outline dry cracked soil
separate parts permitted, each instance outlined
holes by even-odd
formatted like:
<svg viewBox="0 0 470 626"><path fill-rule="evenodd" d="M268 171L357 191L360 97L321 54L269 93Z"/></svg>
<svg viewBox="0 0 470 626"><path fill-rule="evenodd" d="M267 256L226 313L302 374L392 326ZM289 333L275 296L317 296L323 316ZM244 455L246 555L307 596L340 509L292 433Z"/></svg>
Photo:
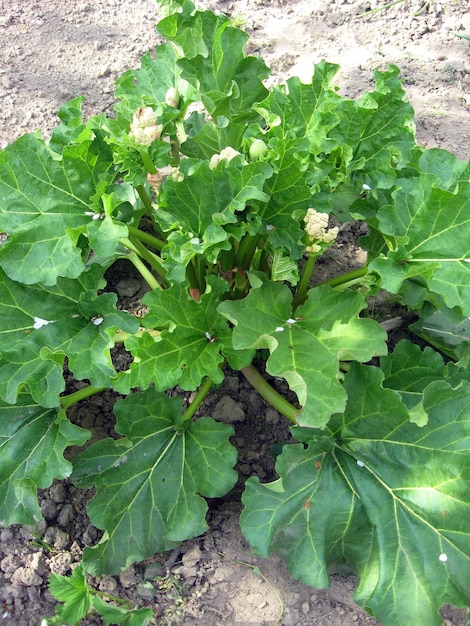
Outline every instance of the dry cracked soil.
<svg viewBox="0 0 470 626"><path fill-rule="evenodd" d="M335 80L343 94L355 98L373 85L373 69L383 70L391 63L400 67L406 91L416 113L417 139L422 145L444 147L463 159L470 159L470 42L460 35L470 35L470 6L468 0L403 0L386 9L387 2L375 0L205 0L200 5L236 18L251 36L247 51L263 56L273 72L271 81L282 81L293 74L308 78L312 65L323 58L342 66ZM222 387L209 396L203 410L222 420L234 422L240 482L226 499L210 503L207 534L182 544L178 549L132 566L118 576L107 576L89 581L101 590L134 600L139 606L153 606L157 624L262 626L272 624L287 626L355 626L378 624L353 603L355 579L333 575L329 590L316 590L291 579L282 563L276 558L255 558L239 530L240 494L244 478L253 474L266 481L274 478L274 462L270 452L273 441L289 439L288 425L236 374L228 375ZM46 138L57 122L56 112L63 103L79 94L85 95L84 115L113 111L113 82L125 69L138 67L140 57L159 43L154 27L159 18L154 0L0 0L0 149L24 133L43 128ZM79 560L83 546L96 543L101 533L89 523L84 506L90 495L67 481L60 481L38 494L45 521L35 529L17 526L0 530L0 625L38 626L43 616L54 614L54 603L46 585L50 571L67 575ZM98 437L112 432L114 395L104 393L74 407L71 418ZM109 287L116 290L124 307L136 306L144 288L127 266L118 266L109 278ZM355 252L346 235L334 249L335 260L348 266L355 263ZM446 626L464 626L464 612L446 607L442 610ZM70 392L80 384L70 378ZM87 624L100 624L94 617ZM260 415L266 417L261 428Z"/></svg>

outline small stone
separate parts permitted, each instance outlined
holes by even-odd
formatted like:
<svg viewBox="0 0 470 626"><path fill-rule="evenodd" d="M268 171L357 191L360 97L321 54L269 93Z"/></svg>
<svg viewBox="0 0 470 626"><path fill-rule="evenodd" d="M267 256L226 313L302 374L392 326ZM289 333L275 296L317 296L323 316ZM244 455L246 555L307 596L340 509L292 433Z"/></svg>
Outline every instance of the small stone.
<svg viewBox="0 0 470 626"><path fill-rule="evenodd" d="M31 557L29 561L29 568L36 572L39 576L43 576L46 571L46 563L44 554L41 552L35 552Z"/></svg>
<svg viewBox="0 0 470 626"><path fill-rule="evenodd" d="M273 425L277 424L280 420L280 416L278 412L273 409L269 409L266 411L265 420L266 418L266 423Z"/></svg>
<svg viewBox="0 0 470 626"><path fill-rule="evenodd" d="M49 567L51 571L59 575L66 575L71 568L72 560L72 555L68 552L61 552L56 554L49 559Z"/></svg>
<svg viewBox="0 0 470 626"><path fill-rule="evenodd" d="M165 568L163 564L157 562L155 563L151 563L146 566L144 573L144 580L153 580L164 575L165 573Z"/></svg>
<svg viewBox="0 0 470 626"><path fill-rule="evenodd" d="M99 583L99 590L108 593L113 593L117 589L118 585L117 581L112 576L108 575L103 575Z"/></svg>
<svg viewBox="0 0 470 626"><path fill-rule="evenodd" d="M245 413L241 405L234 400L229 396L224 396L217 404L214 408L211 416L217 421L228 424L232 424L238 422L243 422L245 419Z"/></svg>
<svg viewBox="0 0 470 626"><path fill-rule="evenodd" d="M141 598L145 601L149 601L153 600L155 594L155 590L150 582L146 581L147 582L141 581L137 586L135 590L136 595Z"/></svg>
<svg viewBox="0 0 470 626"><path fill-rule="evenodd" d="M132 278L127 278L129 279L124 279L118 282L116 286L116 290L119 296L124 297L131 297L138 293L141 287L141 284L139 280Z"/></svg>
<svg viewBox="0 0 470 626"><path fill-rule="evenodd" d="M12 577L12 583L17 585L34 586L39 586L43 584L43 578L37 574L34 570L28 567L20 567L15 572Z"/></svg>
<svg viewBox="0 0 470 626"><path fill-rule="evenodd" d="M69 537L67 533L61 529L55 526L47 528L44 534L44 541L48 544L54 546L54 548L61 550L67 546L69 542Z"/></svg>
<svg viewBox="0 0 470 626"><path fill-rule="evenodd" d="M128 588L136 584L137 580L135 570L133 564L131 566L119 574L119 580L123 587Z"/></svg>
<svg viewBox="0 0 470 626"><path fill-rule="evenodd" d="M60 526L65 526L69 524L73 520L75 516L75 512L72 504L66 504L60 512L58 516L57 521Z"/></svg>
<svg viewBox="0 0 470 626"><path fill-rule="evenodd" d="M66 491L64 485L61 483L56 483L50 487L49 492L49 496L52 501L56 503L61 503L65 500L66 496Z"/></svg>
<svg viewBox="0 0 470 626"><path fill-rule="evenodd" d="M54 520L57 516L58 508L56 503L50 500L43 500L40 505L41 511L45 519L49 521Z"/></svg>
<svg viewBox="0 0 470 626"><path fill-rule="evenodd" d="M306 601L302 603L301 608L301 612L305 615L307 615L310 611L310 605L308 601Z"/></svg>

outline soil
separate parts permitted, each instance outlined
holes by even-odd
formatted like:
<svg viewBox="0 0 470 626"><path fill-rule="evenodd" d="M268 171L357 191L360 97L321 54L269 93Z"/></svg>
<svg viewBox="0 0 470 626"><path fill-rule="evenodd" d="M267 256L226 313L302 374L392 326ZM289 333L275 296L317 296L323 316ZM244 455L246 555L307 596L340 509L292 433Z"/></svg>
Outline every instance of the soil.
<svg viewBox="0 0 470 626"><path fill-rule="evenodd" d="M470 35L470 15L468 0L404 0L385 10L387 2L374 0L206 0L201 6L235 17L252 36L247 48L250 54L261 54L272 69L274 82L295 74L308 79L312 64L323 58L342 66L335 80L343 94L354 98L373 85L372 72L394 63L401 68L405 89L416 111L417 138L422 145L444 147L466 161L470 156L470 41L457 35ZM239 448L239 483L226 498L209 502L208 531L171 552L132 566L118 576L90 580L98 589L134 600L139 606L153 606L157 624L214 625L352 626L377 623L352 602L356 580L333 575L329 590L316 590L291 579L282 561L255 557L239 531L240 495L246 476L257 475L263 482L275 478L272 444L289 439L288 423L255 393L246 381L230 371L223 385L209 396L200 410L223 421L231 420L235 429L234 444ZM128 67L138 67L140 56L160 43L153 26L159 20L154 0L36 0L0 0L0 148L27 132L42 128L46 138L56 123L56 112L63 103L79 94L85 95L84 115L113 111L113 81ZM56 482L38 495L45 520L36 528L16 526L0 530L0 625L38 626L43 616L54 614L54 601L46 586L50 571L67 575L79 560L83 546L96 544L101 534L87 519L85 505L92 493L79 490L69 480ZM69 415L74 422L92 430L95 439L113 433L113 405L118 396L109 391L74 406ZM108 276L108 288L118 291L124 308L137 306L145 288L124 262ZM360 262L354 229L346 225L330 254L332 261L350 268ZM444 607L444 624L456 626L465 624L464 612ZM69 378L68 391L76 390L81 383ZM381 7L366 17L360 15Z"/></svg>

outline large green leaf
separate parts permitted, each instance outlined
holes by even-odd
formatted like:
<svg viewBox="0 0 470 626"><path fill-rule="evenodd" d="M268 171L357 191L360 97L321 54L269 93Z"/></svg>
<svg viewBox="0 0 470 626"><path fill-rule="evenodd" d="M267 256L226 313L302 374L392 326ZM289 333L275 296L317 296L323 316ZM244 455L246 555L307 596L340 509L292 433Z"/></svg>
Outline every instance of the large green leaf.
<svg viewBox="0 0 470 626"><path fill-rule="evenodd" d="M85 140L78 145L65 146L61 157L51 151L42 140L35 135L30 134L23 136L0 152L0 229L8 233L8 240L0 249L0 265L10 278L29 284L40 282L47 286L55 284L58 277L77 278L85 268L82 258L82 250L77 245L79 236L93 220L91 214L95 213L94 195L105 185L104 179L112 180L116 174L110 169L111 161L110 152L101 140Z"/></svg>
<svg viewBox="0 0 470 626"><path fill-rule="evenodd" d="M13 404L22 385L27 385L34 400L46 407L58 406L60 393L64 390L63 366L65 357L69 359L69 367L78 379L87 379L97 386L107 386L115 373L109 350L114 346L113 336L118 329L134 333L138 328L138 321L125 312L116 310L116 295L111 293L98 295L96 289L105 285L102 279L103 268L94 266L75 280L60 278L57 285L48 287L40 284L26 285L12 281L0 271L0 288L2 295L0 303L0 338L1 342L0 367L0 397Z"/></svg>
<svg viewBox="0 0 470 626"><path fill-rule="evenodd" d="M222 382L223 374L221 366L226 356L232 366L238 364L239 368L249 364L253 356L253 351L234 351L232 347L232 334L227 322L216 310L222 296L228 289L228 282L216 277L208 277L208 289L197 302L189 297L187 291L182 285L176 284L164 291L156 290L145 295L142 301L150 310L142 320L142 324L148 329L167 328L159 333L144 333L140 336L130 336L126 342L126 348L132 353L134 360L129 370L121 373L113 387L122 393L128 393L133 386L145 389L154 384L156 389L163 391L171 388L178 384L184 389L193 390L200 385L204 377L208 376L216 383Z"/></svg>
<svg viewBox="0 0 470 626"><path fill-rule="evenodd" d="M38 504L37 489L50 487L54 479L64 479L72 473L72 465L64 459L63 454L65 447L73 445L83 445L90 436L90 432L73 425L64 415L58 415L57 410L45 408L36 404L30 396L21 393L14 407L0 401L0 519L2 524L35 524L43 517Z"/></svg>
<svg viewBox="0 0 470 626"><path fill-rule="evenodd" d="M267 370L271 375L285 378L296 395L302 408L298 417L299 423L306 426L318 427L326 424L332 414L344 410L346 394L339 380L339 360L367 361L374 356L386 353L385 333L374 320L359 318L359 314L366 304L359 294L348 290L339 292L327 286L318 287L310 290L307 302L297 309L294 320L292 316L292 295L288 287L278 283L265 282L253 289L245 299L238 301L225 301L217 309L234 324L233 339L234 348L239 349L255 348L260 349L268 348L271 353L267 362Z"/></svg>
<svg viewBox="0 0 470 626"><path fill-rule="evenodd" d="M191 97L191 90L187 82L181 78L181 71L177 64L178 56L174 47L170 44L164 44L157 47L155 53L155 58L149 53L141 57L141 67L137 70L129 70L120 76L116 82L115 97L122 101L115 106L116 111L130 122L136 110L140 107L149 106L157 108L165 103L165 97L169 88L176 88L181 96L186 100Z"/></svg>
<svg viewBox="0 0 470 626"><path fill-rule="evenodd" d="M89 517L97 527L105 529L105 534L97 546L85 549L84 558L88 569L97 576L103 572L116 573L130 564L171 548L181 541L200 534L208 527L205 521L207 505L203 497L222 497L234 484L238 474L232 469L236 461L236 451L227 440L234 430L207 417L203 417L194 422L182 422L182 400L178 397L171 399L153 389L131 395L115 404L117 419L116 430L125 437L116 441L107 439L92 445L74 460L73 480L80 485L89 486L96 485L97 494L88 506Z"/></svg>
<svg viewBox="0 0 470 626"><path fill-rule="evenodd" d="M437 187L437 177L432 174L424 174L419 177L400 179L398 188L393 194L394 204L383 207L378 214L381 231L395 242L394 249L385 256L381 255L370 264L370 268L381 275L384 288L394 293L398 292L406 279L421 276L426 279L430 290L440 295L449 308L460 307L465 315L470 315L470 298L468 286L470 278L470 183L461 181L455 193Z"/></svg>
<svg viewBox="0 0 470 626"><path fill-rule="evenodd" d="M214 263L220 249L231 249L227 242L228 234L224 226L237 223L237 213L243 211L252 200L266 200L267 196L263 191L263 183L272 173L270 166L264 163L252 163L245 166L241 157L237 157L228 163L223 160L214 170L206 160L196 166L188 159L182 162L181 168L184 173L184 179L179 182L167 178L160 193L157 220L168 228L173 227L179 229L169 235L169 243L162 253L168 257L167 263L171 268L172 262L179 264L177 272L181 272L192 257L199 253L205 255ZM184 278L177 273L175 278ZM243 233L241 229L239 236Z"/></svg>
<svg viewBox="0 0 470 626"><path fill-rule="evenodd" d="M344 146L349 146L351 151L348 155L347 170L371 187L391 187L400 168L406 165L415 146L413 108L407 100L399 76L399 69L395 66L391 66L386 72L375 71L376 88L373 92L367 93L358 100L341 99L334 113L341 120L328 134L328 139Z"/></svg>
<svg viewBox="0 0 470 626"><path fill-rule="evenodd" d="M467 522L470 512L470 383L465 382L455 389L443 381L432 382L424 392L424 403L429 419L423 428L411 423L399 393L382 386L383 374L375 367L353 364L345 382L348 401L344 414L335 416L326 431L294 429L294 434L304 445L285 446L277 464L278 480L264 486L255 478L249 479L243 500L242 527L244 534L261 555L277 552L286 560L293 575L314 586L329 586L327 566L346 563L355 568L361 579L354 599L387 626L399 626L412 623L418 626L437 626L443 622L438 609L446 602L460 607L470 605L467 577L470 566L470 532Z"/></svg>
<svg viewBox="0 0 470 626"><path fill-rule="evenodd" d="M251 107L265 98L268 92L262 81L269 76L270 72L260 57L247 57L243 49L249 36L242 31L231 26L228 18L221 14L217 15L208 11L198 11L193 15L176 13L159 22L157 28L160 33L175 44L182 53L182 57L177 63L182 69L182 76L198 89L204 106L213 118L223 116L232 121L245 119L252 116Z"/></svg>

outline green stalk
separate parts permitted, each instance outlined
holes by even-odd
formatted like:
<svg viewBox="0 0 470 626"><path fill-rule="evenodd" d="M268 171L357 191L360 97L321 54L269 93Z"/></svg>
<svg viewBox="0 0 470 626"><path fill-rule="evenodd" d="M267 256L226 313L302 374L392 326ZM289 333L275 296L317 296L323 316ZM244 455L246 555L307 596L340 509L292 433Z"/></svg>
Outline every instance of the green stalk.
<svg viewBox="0 0 470 626"><path fill-rule="evenodd" d="M361 282L362 278L368 273L368 267L364 265L364 267L356 269L339 276L324 281L318 284L321 285L328 285L334 288L340 287L345 288Z"/></svg>
<svg viewBox="0 0 470 626"><path fill-rule="evenodd" d="M156 174L157 170L147 150L143 149L142 148L139 152L142 159L144 165L148 173L152 174Z"/></svg>
<svg viewBox="0 0 470 626"><path fill-rule="evenodd" d="M192 419L197 410L209 392L212 387L213 383L212 379L206 377L206 379L197 392L193 400L182 416L180 423L181 424Z"/></svg>
<svg viewBox="0 0 470 626"><path fill-rule="evenodd" d="M150 215L153 211L153 207L152 206L151 199L148 194L144 186L145 185L139 185L135 188L145 208Z"/></svg>
<svg viewBox="0 0 470 626"><path fill-rule="evenodd" d="M260 395L278 411L293 423L297 424L298 409L297 409L289 402L284 398L267 382L253 365L249 365L241 370L243 374Z"/></svg>
<svg viewBox="0 0 470 626"><path fill-rule="evenodd" d="M240 243L235 259L234 266L246 270L250 269L251 262L256 250L260 237L258 234L254 235L245 234Z"/></svg>
<svg viewBox="0 0 470 626"><path fill-rule="evenodd" d="M127 225L129 234L134 238L132 239L137 239L147 244L153 248L157 250L162 250L166 243L166 242L161 240L150 234L142 231L136 227Z"/></svg>
<svg viewBox="0 0 470 626"><path fill-rule="evenodd" d="M315 265L317 255L311 252L308 257L307 261L304 267L301 278L297 287L297 291L295 296L293 299L293 311L299 306L304 303L307 297L307 293L310 282Z"/></svg>
<svg viewBox="0 0 470 626"><path fill-rule="evenodd" d="M60 402L63 409L66 410L71 406L76 403L91 396L95 395L106 389L106 387L94 387L90 385L83 388L66 396L60 397Z"/></svg>
<svg viewBox="0 0 470 626"><path fill-rule="evenodd" d="M193 264L194 259L191 259L186 268L186 277L188 281L189 285L189 290L192 298L197 301L199 300L201 293L196 271L194 263Z"/></svg>
<svg viewBox="0 0 470 626"><path fill-rule="evenodd" d="M163 278L165 278L167 274L167 270L165 270L161 262L161 259L155 254L146 248L139 240L134 240L133 238L129 240L135 247L134 251L142 258L147 261L152 268Z"/></svg>
<svg viewBox="0 0 470 626"><path fill-rule="evenodd" d="M129 252L126 258L134 265L144 279L152 289L164 289L143 262L139 255L139 251L135 246L129 239L125 238L121 238L120 243L126 247L129 251Z"/></svg>

